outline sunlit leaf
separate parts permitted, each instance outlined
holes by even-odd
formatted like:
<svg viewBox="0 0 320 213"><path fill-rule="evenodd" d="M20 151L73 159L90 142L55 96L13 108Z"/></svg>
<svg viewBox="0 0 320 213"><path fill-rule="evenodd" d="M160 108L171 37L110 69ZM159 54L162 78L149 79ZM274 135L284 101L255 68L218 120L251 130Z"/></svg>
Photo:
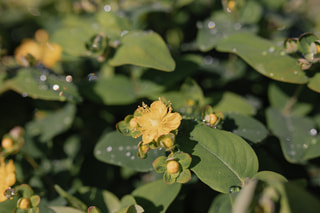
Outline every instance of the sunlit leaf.
<svg viewBox="0 0 320 213"><path fill-rule="evenodd" d="M50 206L49 209L53 210L54 213L84 213L84 211L81 211L77 209L71 207L55 206Z"/></svg>
<svg viewBox="0 0 320 213"><path fill-rule="evenodd" d="M282 49L271 42L265 39L259 37L253 34L247 33L238 33L226 37L219 42L217 46L218 51L226 52L230 52L238 55L258 72L272 79L284 82L302 84L306 83L308 79L304 73L300 68L295 59L287 55Z"/></svg>
<svg viewBox="0 0 320 213"><path fill-rule="evenodd" d="M131 64L144 67L152 68L165 71L173 71L175 67L175 63L166 45L162 39L158 34L154 32L132 31L123 36L121 43L116 52L115 56L109 61L110 65L114 66L118 66L127 64Z"/></svg>
<svg viewBox="0 0 320 213"><path fill-rule="evenodd" d="M192 129L189 141L186 137L188 136L177 137L177 142L183 144L182 150L191 154L192 159L192 163L190 168L198 177L202 181L215 190L224 193L228 193L230 188L234 186L241 187L243 186L245 178L254 176L258 169L258 162L257 157L252 149L241 137L229 132L209 127L202 124L195 125L193 129L190 121L184 123L183 127ZM180 131L187 131L183 129Z"/></svg>

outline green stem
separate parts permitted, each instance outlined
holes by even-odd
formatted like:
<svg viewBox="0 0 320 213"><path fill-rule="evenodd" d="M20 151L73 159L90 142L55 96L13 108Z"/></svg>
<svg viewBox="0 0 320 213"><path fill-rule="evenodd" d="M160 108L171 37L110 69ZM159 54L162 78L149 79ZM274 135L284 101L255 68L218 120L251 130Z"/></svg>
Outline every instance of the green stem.
<svg viewBox="0 0 320 213"><path fill-rule="evenodd" d="M296 89L294 93L290 99L286 104L282 112L284 115L288 116L290 114L293 107L297 101L298 100L298 96L301 94L303 87L303 85L299 85Z"/></svg>

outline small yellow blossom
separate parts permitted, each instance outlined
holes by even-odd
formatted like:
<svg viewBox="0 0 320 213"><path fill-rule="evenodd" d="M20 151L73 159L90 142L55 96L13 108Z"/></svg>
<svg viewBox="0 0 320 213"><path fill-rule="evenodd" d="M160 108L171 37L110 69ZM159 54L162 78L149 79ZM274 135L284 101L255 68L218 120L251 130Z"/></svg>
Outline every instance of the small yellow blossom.
<svg viewBox="0 0 320 213"><path fill-rule="evenodd" d="M138 107L134 114L134 120L137 124L135 130L140 132L140 135L136 136L138 137L142 135L142 140L144 144L149 143L153 141L157 141L160 136L168 134L172 131L177 129L180 125L182 118L180 114L176 112L172 114L172 108L170 104L166 105L159 99L158 101L154 101L149 108L144 102L142 107ZM130 124L132 127L136 125Z"/></svg>
<svg viewBox="0 0 320 213"><path fill-rule="evenodd" d="M18 63L23 66L29 66L29 62L27 58L28 54L32 55L35 59L50 68L54 66L60 59L61 58L62 48L57 44L48 42L49 35L48 34L45 30L39 29L41 30L36 31L35 36L36 40L28 39L23 40L22 44L15 50L15 57Z"/></svg>
<svg viewBox="0 0 320 213"><path fill-rule="evenodd" d="M5 191L10 187L15 184L16 181L15 168L13 160L9 160L9 161L6 165L3 157L1 157L0 160L0 202L7 200L7 199L4 194Z"/></svg>

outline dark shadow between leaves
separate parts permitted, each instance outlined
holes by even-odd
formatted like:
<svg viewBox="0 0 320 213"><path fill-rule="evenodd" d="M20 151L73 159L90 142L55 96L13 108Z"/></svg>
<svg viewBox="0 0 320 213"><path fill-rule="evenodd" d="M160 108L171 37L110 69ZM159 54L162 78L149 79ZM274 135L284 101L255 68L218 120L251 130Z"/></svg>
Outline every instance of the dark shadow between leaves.
<svg viewBox="0 0 320 213"><path fill-rule="evenodd" d="M197 143L196 141L191 140L190 135L194 128L197 124L197 122L193 120L182 120L182 122L179 130L179 134L178 134L176 139L180 149L181 150L191 155L192 159L192 164L191 162L190 169L191 169L195 166L200 162L200 158L199 157L192 154L194 152L194 148Z"/></svg>

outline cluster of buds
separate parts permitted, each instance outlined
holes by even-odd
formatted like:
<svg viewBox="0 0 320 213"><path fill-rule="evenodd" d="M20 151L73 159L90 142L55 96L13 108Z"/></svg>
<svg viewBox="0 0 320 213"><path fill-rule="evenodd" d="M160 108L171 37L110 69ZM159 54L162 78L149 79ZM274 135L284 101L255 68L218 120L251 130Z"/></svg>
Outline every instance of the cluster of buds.
<svg viewBox="0 0 320 213"><path fill-rule="evenodd" d="M311 33L305 33L296 38L287 38L284 42L284 47L285 51L289 54L293 54L295 56L300 55L304 56L298 58L298 63L303 71L311 68L312 64L316 63L320 61L320 39L315 35Z"/></svg>

